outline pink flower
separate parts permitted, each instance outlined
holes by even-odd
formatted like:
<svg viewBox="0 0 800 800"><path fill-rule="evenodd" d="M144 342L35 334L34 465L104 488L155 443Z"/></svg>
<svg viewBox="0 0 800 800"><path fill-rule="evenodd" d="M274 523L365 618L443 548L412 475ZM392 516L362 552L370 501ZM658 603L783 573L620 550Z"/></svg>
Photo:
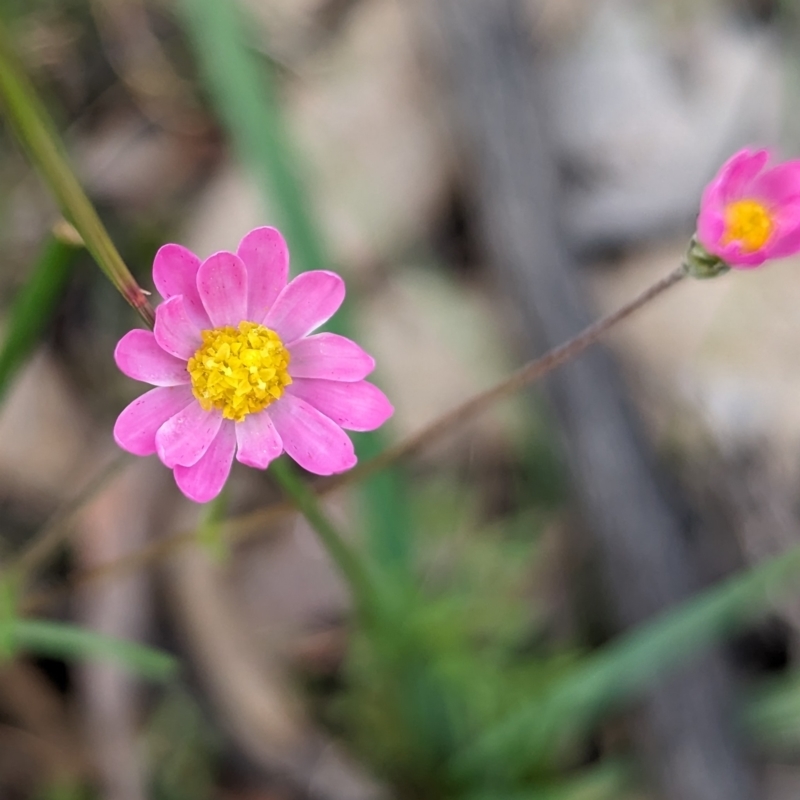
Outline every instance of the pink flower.
<svg viewBox="0 0 800 800"><path fill-rule="evenodd" d="M208 502L220 492L230 472L234 454L241 463L263 470L284 451L306 470L323 476L349 470L356 462L353 444L343 429L365 431L379 428L394 410L380 389L363 379L374 369L374 360L354 342L332 333L309 335L337 311L346 293L341 277L329 271L304 272L287 284L289 256L285 240L275 228L263 227L247 233L235 253L219 251L203 261L179 244L165 244L154 257L153 282L165 301L157 307L154 331L132 330L121 339L115 351L116 364L126 376L157 386L123 409L114 428L114 438L122 448L141 457L155 453L174 473L176 482L186 496L198 502Z"/></svg>
<svg viewBox="0 0 800 800"><path fill-rule="evenodd" d="M768 151L743 149L727 161L704 191L698 220L697 237L705 249L731 267L745 269L760 265L769 259L785 257L800 251L800 160L788 161L766 169L770 155Z"/></svg>

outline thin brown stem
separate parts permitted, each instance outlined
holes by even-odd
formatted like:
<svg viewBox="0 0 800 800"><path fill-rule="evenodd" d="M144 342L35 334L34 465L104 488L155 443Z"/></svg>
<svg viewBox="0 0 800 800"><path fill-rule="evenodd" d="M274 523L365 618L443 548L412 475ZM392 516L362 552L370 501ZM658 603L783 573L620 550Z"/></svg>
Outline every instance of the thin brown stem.
<svg viewBox="0 0 800 800"><path fill-rule="evenodd" d="M610 329L686 277L685 268L679 267L644 291L621 308L595 322L566 342L553 348L540 357L528 362L494 387L474 396L423 428L415 434L350 471L327 482L324 491L362 480L401 459L417 452L429 443L473 417L477 416L500 400L511 395L542 378L549 373L577 357L595 343Z"/></svg>
<svg viewBox="0 0 800 800"><path fill-rule="evenodd" d="M76 514L116 477L125 466L132 463L127 453L118 453L111 462L107 464L79 491L77 495L64 503L57 509L25 548L12 560L7 569L10 574L21 580L35 571L49 559L67 539Z"/></svg>
<svg viewBox="0 0 800 800"><path fill-rule="evenodd" d="M491 407L495 403L530 385L583 353L613 327L681 281L687 274L683 265L665 276L618 310L600 319L566 342L524 365L495 386L471 398L428 425L407 439L347 473L314 486L314 492L322 496L372 475L399 460L414 454L449 431ZM69 583L73 586L132 571L169 554L183 545L197 540L196 532L185 532L148 546L117 561L75 576ZM288 502L278 502L266 507L226 521L224 526L229 542L243 541L296 511ZM22 608L26 611L41 607L54 597L53 591L26 598Z"/></svg>

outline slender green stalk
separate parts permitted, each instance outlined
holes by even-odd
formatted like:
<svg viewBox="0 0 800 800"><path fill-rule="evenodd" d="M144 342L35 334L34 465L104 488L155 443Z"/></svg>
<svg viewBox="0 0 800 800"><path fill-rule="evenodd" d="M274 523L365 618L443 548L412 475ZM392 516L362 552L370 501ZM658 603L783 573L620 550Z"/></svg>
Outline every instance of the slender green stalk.
<svg viewBox="0 0 800 800"><path fill-rule="evenodd" d="M35 347L51 317L51 313L58 303L80 247L74 243L52 235L46 242L29 278L19 291L11 307L5 334L0 351L0 402L7 391L15 374Z"/></svg>
<svg viewBox="0 0 800 800"><path fill-rule="evenodd" d="M5 26L0 21L0 101L7 120L28 156L56 198L65 216L74 226L97 263L118 290L151 328L154 322L154 314L147 297L129 271L70 166L51 119L13 51Z"/></svg>
<svg viewBox="0 0 800 800"><path fill-rule="evenodd" d="M364 619L377 610L377 598L374 584L367 572L365 565L323 511L315 494L298 475L286 459L282 458L272 463L269 471L295 506L303 515L319 536L330 555L349 584L353 593L357 609Z"/></svg>
<svg viewBox="0 0 800 800"><path fill-rule="evenodd" d="M224 563L230 559L230 549L226 536L226 531L223 525L228 506L228 494L226 486L220 494L204 507L204 513L197 531L196 540L217 563Z"/></svg>

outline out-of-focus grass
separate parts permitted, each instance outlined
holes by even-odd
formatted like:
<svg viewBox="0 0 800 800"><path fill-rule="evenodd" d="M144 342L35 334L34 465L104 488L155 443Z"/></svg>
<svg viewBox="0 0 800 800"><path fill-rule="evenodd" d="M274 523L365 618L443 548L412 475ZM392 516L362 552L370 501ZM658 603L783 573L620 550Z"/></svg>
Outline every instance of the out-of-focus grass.
<svg viewBox="0 0 800 800"><path fill-rule="evenodd" d="M80 248L76 243L52 235L46 242L29 277L16 296L11 307L0 350L0 403L7 391L15 374L33 350L53 316Z"/></svg>
<svg viewBox="0 0 800 800"><path fill-rule="evenodd" d="M331 263L301 178L301 162L292 145L277 94L270 65L257 57L248 38L242 12L235 1L221 3L216 0L182 0L180 7L211 97L243 162L252 172L267 203L275 206L279 224L289 244L293 264L299 271L331 267ZM367 516L365 531L375 563L388 573L408 575L411 565L411 528L408 517L407 488L399 470L395 467L371 478L363 484ZM355 436L359 458L370 458L383 449L384 435L377 432ZM346 304L327 328L352 337L352 322Z"/></svg>
<svg viewBox="0 0 800 800"><path fill-rule="evenodd" d="M190 695L180 685L170 685L166 690L163 697L148 721L143 737L150 777L152 800L209 800L217 795L214 788L214 775L219 746L213 727Z"/></svg>
<svg viewBox="0 0 800 800"><path fill-rule="evenodd" d="M230 557L230 549L224 535L224 531L221 525L226 515L228 504L228 492L227 487L204 508L204 513L197 530L197 542L215 562L222 564L227 562Z"/></svg>
<svg viewBox="0 0 800 800"><path fill-rule="evenodd" d="M598 764L584 769L577 774L565 780L555 781L539 789L526 791L497 793L493 791L477 792L469 796L469 800L621 800L628 797L630 789L635 785L634 772L630 764L624 761L608 759Z"/></svg>
<svg viewBox="0 0 800 800"><path fill-rule="evenodd" d="M329 712L378 771L422 796L501 797L622 797L620 785L604 793L602 780L591 790L576 775L568 780L582 748L607 717L646 689L647 685L694 653L743 628L782 594L799 585L800 549L743 573L591 653L549 641L546 622L525 601L525 574L537 562L539 547L532 533L548 523L540 509L531 508L523 518L518 512L490 529L476 525L475 500L455 481L448 486L439 479L413 498L430 534L451 539L447 548L436 542L424 589L404 606L405 620L393 627L389 624L356 640L343 695L337 698ZM771 725L787 740L800 729L795 703L782 705L797 687L796 680L761 698L748 717L751 729L762 732ZM518 536L526 521L528 538Z"/></svg>
<svg viewBox="0 0 800 800"><path fill-rule="evenodd" d="M781 593L797 588L800 575L800 548L794 548L786 554L736 576L688 601L583 659L513 712L498 727L488 731L458 759L458 768L470 773L478 764L491 765L506 775L521 774L562 747L566 739L581 735L614 705L639 693L652 681L700 649L709 646L739 629L769 607Z"/></svg>
<svg viewBox="0 0 800 800"><path fill-rule="evenodd" d="M4 629L2 639L10 645L14 651L67 660L67 661L96 659L111 660L130 671L150 679L160 681L171 679L177 674L178 663L175 658L165 653L137 643L117 639L73 625L46 621L16 618L5 620L0 624Z"/></svg>
<svg viewBox="0 0 800 800"><path fill-rule="evenodd" d="M365 560L361 558L322 511L317 498L313 491L309 489L285 457L276 461L272 466L273 473L278 479L282 487L297 508L314 528L332 559L348 582L362 622L372 621L377 613L380 600Z"/></svg>
<svg viewBox="0 0 800 800"><path fill-rule="evenodd" d="M795 753L800 749L800 672L796 668L788 674L771 680L751 691L746 698L742 714L743 729L747 730L759 748L767 752L774 752L780 756Z"/></svg>

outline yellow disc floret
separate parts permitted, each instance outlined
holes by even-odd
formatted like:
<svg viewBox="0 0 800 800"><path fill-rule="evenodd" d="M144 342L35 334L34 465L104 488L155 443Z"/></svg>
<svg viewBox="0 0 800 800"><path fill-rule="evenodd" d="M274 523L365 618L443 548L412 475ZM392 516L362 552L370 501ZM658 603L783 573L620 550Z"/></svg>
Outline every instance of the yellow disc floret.
<svg viewBox="0 0 800 800"><path fill-rule="evenodd" d="M287 370L290 358L289 353L277 333L261 324L244 321L239 324L238 329L228 326L201 332L203 344L188 361L187 368L191 378L193 392L203 409L220 408L225 418L240 421L249 414L260 411L282 396L285 387L292 382Z"/></svg>
<svg viewBox="0 0 800 800"><path fill-rule="evenodd" d="M727 244L734 241L740 242L743 250L747 252L753 252L764 246L773 232L774 222L770 210L761 203L754 200L740 200L728 204L724 212L725 230L722 243Z"/></svg>

